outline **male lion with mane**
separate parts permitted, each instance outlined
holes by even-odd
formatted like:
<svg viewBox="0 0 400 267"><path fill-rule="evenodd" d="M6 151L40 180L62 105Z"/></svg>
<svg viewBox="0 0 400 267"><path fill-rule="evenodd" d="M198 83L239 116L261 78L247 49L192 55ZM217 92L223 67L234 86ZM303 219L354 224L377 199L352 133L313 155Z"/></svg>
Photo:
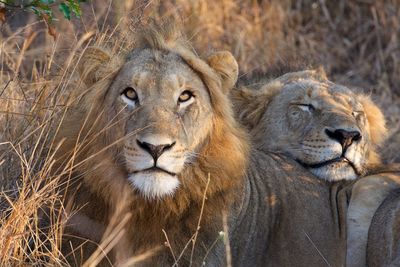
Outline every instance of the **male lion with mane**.
<svg viewBox="0 0 400 267"><path fill-rule="evenodd" d="M61 157L72 153L78 163L73 180L69 181L70 187L66 189L67 202L80 208L79 214L92 224L88 225L82 220L65 231L95 240L103 231L93 229L94 234L89 233L91 226L98 229L108 224L115 210L120 210L119 214L130 213L131 217L126 225L124 238L115 249L113 263L124 263L128 257L162 246L155 254L136 265L141 266L170 266L177 263L183 266L223 266L228 256L225 251L231 251L233 266L340 266L345 264L345 209L347 201L345 190L326 181L329 167L321 167L320 179L313 175L308 168L315 168L312 154L301 163L291 155L267 150L258 143L251 143L246 131L236 122L229 98L230 89L234 86L238 73L237 63L229 52L215 53L203 60L196 55L172 27L148 26L139 37L134 50L125 56L116 56L98 48L90 48L85 51L78 67L86 87L80 89L81 99L66 115L57 138L65 139L58 153ZM344 146L349 147L349 159L330 163L344 166L333 180L354 179L366 164L351 147L352 142L363 143L371 137L377 144L383 131L381 127L371 132L349 133L330 128L332 150L322 157L326 160L335 157ZM296 108L291 109L291 122L299 127L300 118L311 111L311 105L299 102ZM223 211L228 212L229 246L218 240L219 233L223 228ZM279 142L287 135L280 126L278 134L263 135L263 139ZM372 148L367 158L371 161L377 161ZM367 122L360 110L356 110L361 121ZM90 250L83 250L82 260L89 256ZM188 250L184 245L192 239ZM75 240L67 239L75 247ZM167 236L168 246L163 246ZM251 104L243 110L252 109ZM345 168L346 163L353 169ZM266 124L262 123L253 130Z"/></svg>
<svg viewBox="0 0 400 267"><path fill-rule="evenodd" d="M233 91L233 98L236 105L236 111L241 122L249 128L255 144L263 151L267 153L275 153L284 155L292 159L318 178L326 181L328 187L345 186L338 192L348 192L349 202L347 216L346 225L340 225L343 232L347 227L347 266L366 266L366 251L369 227L374 213L387 194L393 189L399 187L399 166L385 166L381 163L378 151L386 136L385 119L380 109L364 94L354 92L347 88L334 83L328 80L323 69L290 72L275 79L259 77L241 82L237 89ZM355 183L334 183L340 181L353 180L363 176L368 176ZM347 205L340 207L345 211Z"/></svg>

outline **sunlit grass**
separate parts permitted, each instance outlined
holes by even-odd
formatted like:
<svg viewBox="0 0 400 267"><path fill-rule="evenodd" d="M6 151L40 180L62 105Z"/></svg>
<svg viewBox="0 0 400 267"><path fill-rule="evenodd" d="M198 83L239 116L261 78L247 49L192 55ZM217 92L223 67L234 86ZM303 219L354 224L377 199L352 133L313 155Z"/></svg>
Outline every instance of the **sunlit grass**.
<svg viewBox="0 0 400 267"><path fill-rule="evenodd" d="M384 109L392 137L391 142L400 142L400 61L400 3L396 1L373 1L369 4L355 1L241 1L237 0L203 1L170 0L166 1L118 1L94 0L85 6L83 19L71 22L63 20L56 22L60 37L56 40L48 35L44 25L39 22L27 20L27 24L22 27L15 29L6 24L0 28L0 190L0 266L27 264L62 266L67 264L60 251L63 228L68 218L75 213L61 203L62 174L71 173L80 163L72 159L61 168L54 165L54 152L58 146L53 139L67 107L79 96L74 90L78 81L76 75L76 64L83 50L90 45L108 46L114 53L127 52L133 45L131 41L136 25L150 16L158 19L171 15L182 21L184 31L201 55L206 51L226 49L231 51L238 60L242 76L268 69L278 61L310 59L325 66L333 80L361 87L372 92L375 99ZM108 228L96 251L85 266L95 266L116 244L123 234L123 227L130 214ZM399 157L394 145L385 147L387 161ZM52 219L50 225L41 225L44 211ZM150 256L154 251L131 259L131 264ZM90 140L77 144L76 152L90 144ZM174 251L175 258L182 252Z"/></svg>

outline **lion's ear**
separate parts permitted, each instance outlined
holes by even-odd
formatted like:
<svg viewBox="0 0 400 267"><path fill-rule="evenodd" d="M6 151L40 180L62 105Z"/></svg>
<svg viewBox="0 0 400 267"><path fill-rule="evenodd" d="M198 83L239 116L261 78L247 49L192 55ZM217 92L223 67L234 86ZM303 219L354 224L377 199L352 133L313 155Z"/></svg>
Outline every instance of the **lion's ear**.
<svg viewBox="0 0 400 267"><path fill-rule="evenodd" d="M315 73L315 77L320 80L323 81L327 81L328 79L327 74L324 67L321 65L319 66L315 69L314 68Z"/></svg>
<svg viewBox="0 0 400 267"><path fill-rule="evenodd" d="M81 78L87 87L89 87L95 83L102 78L97 72L106 63L110 62L111 58L110 54L104 50L100 48L94 47L88 47L84 52L79 63L78 67L78 71Z"/></svg>
<svg viewBox="0 0 400 267"><path fill-rule="evenodd" d="M222 51L211 54L206 60L209 65L220 75L223 89L225 93L232 89L236 82L238 78L238 64L235 58L230 52L226 51Z"/></svg>
<svg viewBox="0 0 400 267"><path fill-rule="evenodd" d="M245 125L251 129L258 125L263 116L266 111L269 104L275 96L279 93L282 88L283 84L279 81L273 80L265 85L261 88L257 90L239 86L233 90L232 89L231 98L233 101L235 110L238 115L240 121Z"/></svg>
<svg viewBox="0 0 400 267"><path fill-rule="evenodd" d="M384 116L381 110L368 96L362 95L360 99L364 109L366 117L368 121L371 140L372 144L376 146L382 145L385 140L386 142L387 134L386 121Z"/></svg>

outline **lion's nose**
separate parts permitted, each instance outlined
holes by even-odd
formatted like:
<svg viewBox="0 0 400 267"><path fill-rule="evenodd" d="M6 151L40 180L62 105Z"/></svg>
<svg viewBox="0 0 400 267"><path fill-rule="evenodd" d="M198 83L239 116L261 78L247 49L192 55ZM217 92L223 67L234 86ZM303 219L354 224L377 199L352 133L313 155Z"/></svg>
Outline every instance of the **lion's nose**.
<svg viewBox="0 0 400 267"><path fill-rule="evenodd" d="M175 142L168 144L163 144L155 145L147 142L143 142L139 140L136 140L139 147L148 152L153 158L155 162L156 162L159 157L166 151L170 149L174 146L176 142Z"/></svg>
<svg viewBox="0 0 400 267"><path fill-rule="evenodd" d="M333 131L326 129L325 131L326 133L330 138L335 140L339 142L342 146L344 150L346 149L354 142L361 140L362 137L360 132L358 131L350 131L342 129L338 129Z"/></svg>

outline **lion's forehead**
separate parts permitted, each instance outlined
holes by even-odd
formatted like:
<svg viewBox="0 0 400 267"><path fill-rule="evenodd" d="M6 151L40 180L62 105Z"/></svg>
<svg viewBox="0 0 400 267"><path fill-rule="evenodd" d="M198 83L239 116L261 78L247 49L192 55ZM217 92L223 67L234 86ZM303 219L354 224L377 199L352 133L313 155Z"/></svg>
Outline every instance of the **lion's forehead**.
<svg viewBox="0 0 400 267"><path fill-rule="evenodd" d="M156 54L151 54L145 57L138 56L133 58L124 64L120 75L124 76L128 76L133 78L138 79L140 73L146 73L151 75L144 76L144 78L156 80L157 79L171 79L172 76L174 79L187 80L195 79L196 80L200 80L200 77L178 56L174 54L164 54L157 56L157 52Z"/></svg>
<svg viewBox="0 0 400 267"><path fill-rule="evenodd" d="M307 104L311 104L315 107L320 109L339 110L346 110L351 111L353 110L362 111L362 105L355 94L349 88L328 82L322 82L309 79L311 80L306 80L298 81L285 87L283 93L281 94L289 96L288 101L293 102ZM286 91L290 91L289 95Z"/></svg>
<svg viewBox="0 0 400 267"><path fill-rule="evenodd" d="M165 97L169 96L174 97L183 90L196 88L201 90L206 91L203 83L200 77L188 66L180 59L175 56L171 58L165 57L166 58L148 57L142 61L137 61L140 57L131 60L125 64L118 76L117 79L123 86L131 86L138 90L138 93L148 97L160 95Z"/></svg>

